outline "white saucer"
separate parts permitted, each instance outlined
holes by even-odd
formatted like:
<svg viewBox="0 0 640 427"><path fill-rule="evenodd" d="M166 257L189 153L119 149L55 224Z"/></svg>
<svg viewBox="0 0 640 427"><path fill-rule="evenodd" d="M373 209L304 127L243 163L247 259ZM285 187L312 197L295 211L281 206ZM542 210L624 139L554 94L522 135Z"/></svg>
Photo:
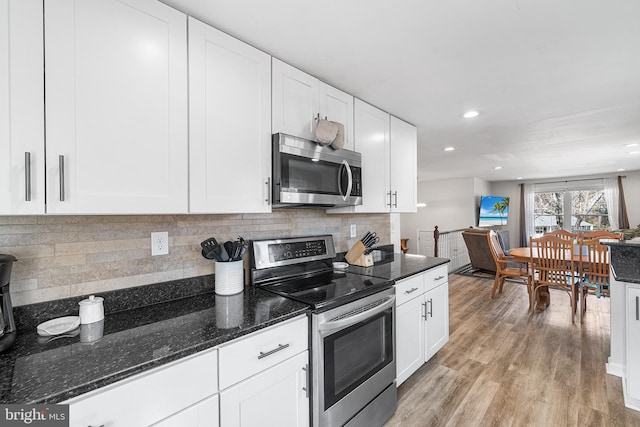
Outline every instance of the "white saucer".
<svg viewBox="0 0 640 427"><path fill-rule="evenodd" d="M62 334L73 330L77 328L80 324L80 316L68 316L52 319L42 323L37 326L37 333L41 336L52 336Z"/></svg>
<svg viewBox="0 0 640 427"><path fill-rule="evenodd" d="M336 269L340 270L347 269L349 266L349 264L345 262L333 262L333 268Z"/></svg>

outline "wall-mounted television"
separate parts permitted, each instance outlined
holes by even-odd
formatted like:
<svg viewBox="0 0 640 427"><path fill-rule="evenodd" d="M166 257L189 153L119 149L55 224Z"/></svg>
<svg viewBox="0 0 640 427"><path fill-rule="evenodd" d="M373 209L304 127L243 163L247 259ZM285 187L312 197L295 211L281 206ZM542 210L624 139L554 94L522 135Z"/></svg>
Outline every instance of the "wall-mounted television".
<svg viewBox="0 0 640 427"><path fill-rule="evenodd" d="M478 225L480 227L503 226L507 225L508 220L509 202L509 197L495 196L481 196Z"/></svg>

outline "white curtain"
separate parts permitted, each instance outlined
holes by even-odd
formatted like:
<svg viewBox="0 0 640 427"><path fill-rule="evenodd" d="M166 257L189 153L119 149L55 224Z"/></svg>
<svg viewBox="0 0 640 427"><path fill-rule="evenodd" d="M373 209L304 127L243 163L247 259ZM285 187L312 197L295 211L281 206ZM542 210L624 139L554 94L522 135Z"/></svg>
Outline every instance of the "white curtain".
<svg viewBox="0 0 640 427"><path fill-rule="evenodd" d="M608 213L608 217L612 231L619 229L619 196L618 183L616 178L607 178L603 180L605 201L607 205Z"/></svg>
<svg viewBox="0 0 640 427"><path fill-rule="evenodd" d="M526 244L529 245L529 238L535 234L535 217L534 213L535 191L535 184L523 184L524 197L525 223L525 227L527 235L527 240Z"/></svg>

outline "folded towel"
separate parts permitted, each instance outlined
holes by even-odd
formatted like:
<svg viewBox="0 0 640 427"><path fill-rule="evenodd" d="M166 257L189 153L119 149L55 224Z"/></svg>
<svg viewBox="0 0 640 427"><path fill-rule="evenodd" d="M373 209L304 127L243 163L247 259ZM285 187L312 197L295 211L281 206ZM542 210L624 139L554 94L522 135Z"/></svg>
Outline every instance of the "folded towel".
<svg viewBox="0 0 640 427"><path fill-rule="evenodd" d="M335 149L336 150L343 148L344 144L344 125L341 123L337 122L333 122L331 123L335 124L338 130L335 138L331 144L331 147Z"/></svg>
<svg viewBox="0 0 640 427"><path fill-rule="evenodd" d="M334 122L329 121L320 119L316 127L315 132L316 137L320 143L326 145L331 144L335 140L338 130L338 126L336 126Z"/></svg>

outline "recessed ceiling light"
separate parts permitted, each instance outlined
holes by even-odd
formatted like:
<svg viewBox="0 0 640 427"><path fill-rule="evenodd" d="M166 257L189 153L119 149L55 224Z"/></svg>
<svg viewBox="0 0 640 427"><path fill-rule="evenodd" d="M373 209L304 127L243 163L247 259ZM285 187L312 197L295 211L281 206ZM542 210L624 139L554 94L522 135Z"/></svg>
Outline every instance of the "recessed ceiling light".
<svg viewBox="0 0 640 427"><path fill-rule="evenodd" d="M498 170L502 169L502 166L497 166L493 167L494 170Z"/></svg>
<svg viewBox="0 0 640 427"><path fill-rule="evenodd" d="M617 169L617 171L621 172L627 170L624 168L621 168Z"/></svg>
<svg viewBox="0 0 640 427"><path fill-rule="evenodd" d="M479 112L477 111L468 111L463 114L464 119L465 118L473 118L478 116L479 114Z"/></svg>
<svg viewBox="0 0 640 427"><path fill-rule="evenodd" d="M625 144L624 147L631 148L629 147L634 147L639 145L639 143L628 143L630 144Z"/></svg>
<svg viewBox="0 0 640 427"><path fill-rule="evenodd" d="M454 151L455 149L455 147L448 147L444 148L444 151Z"/></svg>
<svg viewBox="0 0 640 427"><path fill-rule="evenodd" d="M422 202L420 202L415 205L418 207L425 207L427 206L426 203Z"/></svg>
<svg viewBox="0 0 640 427"><path fill-rule="evenodd" d="M522 180L524 178L520 176L520 177L515 178L518 180Z"/></svg>

